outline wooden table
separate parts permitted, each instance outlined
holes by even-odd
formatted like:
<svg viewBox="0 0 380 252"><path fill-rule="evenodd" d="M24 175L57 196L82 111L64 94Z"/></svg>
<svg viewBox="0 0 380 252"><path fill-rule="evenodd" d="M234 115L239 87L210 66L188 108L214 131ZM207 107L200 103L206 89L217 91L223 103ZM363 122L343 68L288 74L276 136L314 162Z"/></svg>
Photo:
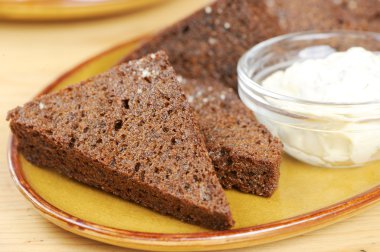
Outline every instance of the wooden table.
<svg viewBox="0 0 380 252"><path fill-rule="evenodd" d="M6 154L9 135L8 125L5 121L5 117L8 110L29 100L42 88L67 70L86 59L114 45L136 37L144 33L166 26L205 4L208 0L192 0L182 1L176 0L146 10L112 18L77 22L55 23L22 23L0 22L0 116L1 120L0 129L0 153L0 251L14 252L27 251L52 251L56 252L65 251L127 251L127 250L86 239L63 230L43 219L31 206L16 189L9 175L7 168L7 158ZM371 252L380 250L380 204L352 218L326 228L294 238L251 248L242 249L237 251L366 251Z"/></svg>

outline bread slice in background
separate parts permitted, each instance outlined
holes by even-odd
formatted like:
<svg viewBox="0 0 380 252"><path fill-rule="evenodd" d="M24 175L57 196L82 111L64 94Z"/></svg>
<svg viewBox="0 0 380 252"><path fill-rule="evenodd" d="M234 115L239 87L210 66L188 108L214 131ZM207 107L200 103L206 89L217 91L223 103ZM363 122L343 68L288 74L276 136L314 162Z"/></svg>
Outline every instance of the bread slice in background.
<svg viewBox="0 0 380 252"><path fill-rule="evenodd" d="M142 55L159 50L163 50L168 53L170 61L177 73L187 78L213 78L233 88L237 88L236 73L236 68L238 60L245 51L254 45L264 40L282 33L278 23L277 18L268 14L265 1L261 0L219 0L204 8L196 12L190 16L157 34L152 38L147 39L140 48L125 57L125 61L141 57Z"/></svg>
<svg viewBox="0 0 380 252"><path fill-rule="evenodd" d="M206 145L218 176L222 185L226 188L234 188L246 193L250 193L266 197L271 196L274 192L278 185L280 171L279 167L281 162L282 145L279 139L272 136L270 132L256 120L252 112L241 101L232 88L229 88L217 81L212 79L185 79L179 76L179 80L190 104L195 110L198 115L201 130L205 137Z"/></svg>
<svg viewBox="0 0 380 252"><path fill-rule="evenodd" d="M380 0L365 0L361 1L343 0L338 1L330 0L217 0L208 6L197 11L191 15L147 39L138 49L126 56L125 60L127 61L158 50L164 50L168 53L170 61L178 73L187 78L210 78L218 80L236 90L237 85L236 74L236 68L239 58L250 48L258 43L281 34L309 30L329 31L342 29L355 30L366 30L380 32Z"/></svg>
<svg viewBox="0 0 380 252"><path fill-rule="evenodd" d="M325 0L292 0L288 1L284 0L265 0L268 8L268 13L278 18L278 22L283 30L287 32L295 32L311 30L325 31L344 30L363 30L376 32L380 32L380 0Z"/></svg>

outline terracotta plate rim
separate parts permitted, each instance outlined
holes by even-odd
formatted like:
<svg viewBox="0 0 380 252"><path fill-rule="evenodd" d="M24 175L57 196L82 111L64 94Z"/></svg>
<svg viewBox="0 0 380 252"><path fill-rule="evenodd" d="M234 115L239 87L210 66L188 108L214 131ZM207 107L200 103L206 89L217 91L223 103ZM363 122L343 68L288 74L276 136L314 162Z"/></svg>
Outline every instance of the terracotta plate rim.
<svg viewBox="0 0 380 252"><path fill-rule="evenodd" d="M257 244L262 243L269 239L272 241L281 239L292 236L324 226L331 224L364 208L374 204L380 201L380 184L366 191L348 199L314 211L293 217L269 223L248 227L219 231L212 231L193 233L154 233L134 231L109 227L84 220L71 215L57 208L46 201L37 193L33 189L25 177L21 166L17 149L17 141L13 135L11 135L8 148L8 164L11 175L17 187L26 198L46 217L51 217L57 222L76 229L79 234L88 232L110 241L114 240L125 241L148 246L157 245L168 247L173 246L182 246L189 247L199 245L210 247L223 244L224 245L245 242L249 242ZM55 87L69 76L75 73L88 64L110 53L126 46L146 39L146 37L141 37L114 47L99 54L85 61L62 75L40 92L37 96L47 93ZM230 246L233 247L244 247L242 246Z"/></svg>

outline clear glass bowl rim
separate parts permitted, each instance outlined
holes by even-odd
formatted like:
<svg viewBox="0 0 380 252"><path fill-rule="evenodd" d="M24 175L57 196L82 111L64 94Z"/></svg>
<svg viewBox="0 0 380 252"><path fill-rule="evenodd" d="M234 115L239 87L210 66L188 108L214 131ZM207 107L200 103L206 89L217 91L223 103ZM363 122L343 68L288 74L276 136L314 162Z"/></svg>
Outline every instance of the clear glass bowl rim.
<svg viewBox="0 0 380 252"><path fill-rule="evenodd" d="M360 31L338 30L339 31L323 32L317 32L313 31L290 33L274 37L257 44L244 53L239 60L237 66L238 78L242 80L238 82L238 85L243 85L266 97L293 103L307 105L314 105L330 107L336 107L341 109L345 107L360 106L380 106L380 101L359 102L355 103L319 102L285 95L268 90L250 78L248 74L247 63L248 60L256 56L262 50L270 46L286 40L297 39L306 39L310 37L314 39L323 38L328 38L342 36L372 37L375 40L380 41L380 33L365 31Z"/></svg>

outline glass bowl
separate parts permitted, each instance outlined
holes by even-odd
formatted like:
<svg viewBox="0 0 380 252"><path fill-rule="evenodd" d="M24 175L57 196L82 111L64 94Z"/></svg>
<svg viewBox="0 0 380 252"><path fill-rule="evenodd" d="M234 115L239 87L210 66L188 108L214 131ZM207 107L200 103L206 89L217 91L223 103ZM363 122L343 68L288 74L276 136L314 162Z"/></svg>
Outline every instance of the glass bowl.
<svg viewBox="0 0 380 252"><path fill-rule="evenodd" d="M270 130L272 134L279 137L284 145L285 152L299 160L317 166L336 168L357 167L372 161L380 159L380 100L375 102L347 103L321 102L297 98L273 92L263 87L261 83L264 79L276 71L285 69L296 62L312 59L323 58L336 51L345 51L352 47L359 46L376 53L380 53L380 34L368 32L339 31L324 33L308 32L288 34L270 39L258 44L246 52L240 59L238 63L238 90L240 98L249 108L255 112L256 118Z"/></svg>

